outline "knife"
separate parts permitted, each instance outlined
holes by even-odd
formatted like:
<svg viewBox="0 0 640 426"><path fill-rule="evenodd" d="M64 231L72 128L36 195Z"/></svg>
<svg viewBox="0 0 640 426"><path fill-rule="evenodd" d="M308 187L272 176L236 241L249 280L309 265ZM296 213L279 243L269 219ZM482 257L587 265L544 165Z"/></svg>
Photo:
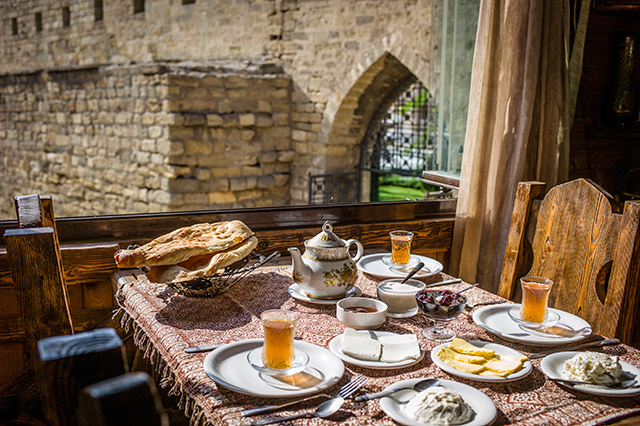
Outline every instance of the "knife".
<svg viewBox="0 0 640 426"><path fill-rule="evenodd" d="M620 340L614 338L612 339L606 339L588 343L572 347L566 348L568 347L557 348L545 350L540 352L528 355L529 360L541 358L553 353L559 352L579 350L595 347L601 347L605 346L616 345L620 343Z"/></svg>
<svg viewBox="0 0 640 426"><path fill-rule="evenodd" d="M184 351L188 353L196 353L210 351L218 348L222 346L228 344L226 343L222 343L220 344L208 345L189 347L185 348ZM294 337L295 340L300 340L303 338L299 337Z"/></svg>
<svg viewBox="0 0 640 426"><path fill-rule="evenodd" d="M429 288L433 287L449 285L459 283L462 281L460 278L456 278L458 279L452 279L434 283L426 285L425 288Z"/></svg>

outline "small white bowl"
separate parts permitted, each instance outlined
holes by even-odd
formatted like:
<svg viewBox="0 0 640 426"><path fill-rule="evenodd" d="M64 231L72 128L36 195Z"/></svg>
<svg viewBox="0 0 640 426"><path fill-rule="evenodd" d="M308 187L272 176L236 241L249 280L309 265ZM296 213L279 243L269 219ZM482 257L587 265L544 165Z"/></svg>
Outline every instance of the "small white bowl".
<svg viewBox="0 0 640 426"><path fill-rule="evenodd" d="M358 330L371 329L377 329L386 321L387 305L383 302L377 299L358 297L351 297L339 301L336 306L336 315L338 319L344 326ZM355 308L364 308L359 311L351 310Z"/></svg>

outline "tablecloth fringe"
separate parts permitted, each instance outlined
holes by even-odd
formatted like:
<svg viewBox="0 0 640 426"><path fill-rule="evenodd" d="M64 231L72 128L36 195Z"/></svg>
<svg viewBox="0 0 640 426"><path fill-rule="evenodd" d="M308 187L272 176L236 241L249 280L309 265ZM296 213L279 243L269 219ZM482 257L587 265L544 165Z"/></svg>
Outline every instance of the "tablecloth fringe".
<svg viewBox="0 0 640 426"><path fill-rule="evenodd" d="M114 318L121 313L120 326L127 332L133 329L133 342L138 349L143 352L144 358L149 359L155 373L157 382L164 389L169 388L168 396L178 396L178 408L184 410L184 414L189 419L189 426L213 426L214 422L208 420L204 410L198 405L196 401L183 391L183 387L160 352L154 347L153 343L144 331L130 315L124 309L120 308L114 314Z"/></svg>

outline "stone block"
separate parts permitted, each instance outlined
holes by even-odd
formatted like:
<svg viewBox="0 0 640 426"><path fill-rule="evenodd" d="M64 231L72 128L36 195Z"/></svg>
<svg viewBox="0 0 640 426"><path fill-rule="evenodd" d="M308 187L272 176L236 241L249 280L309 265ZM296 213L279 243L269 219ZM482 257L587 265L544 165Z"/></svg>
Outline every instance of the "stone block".
<svg viewBox="0 0 640 426"><path fill-rule="evenodd" d="M211 177L211 173L209 169L207 168L202 168L198 167L195 171L195 176L197 180L202 181L208 181Z"/></svg>
<svg viewBox="0 0 640 426"><path fill-rule="evenodd" d="M168 190L173 193L190 193L197 192L199 188L199 182L195 179L183 178L174 179L169 181L169 185Z"/></svg>
<svg viewBox="0 0 640 426"><path fill-rule="evenodd" d="M185 114L183 115L184 119L184 125L187 126L202 126L207 124L207 118L202 114Z"/></svg>
<svg viewBox="0 0 640 426"><path fill-rule="evenodd" d="M205 154L203 155L211 154L213 150L213 145L211 141L206 141L188 140L185 145L185 153L189 155L194 155Z"/></svg>
<svg viewBox="0 0 640 426"><path fill-rule="evenodd" d="M276 186L276 181L274 177L272 176L263 176L258 179L258 188L265 189L267 189L272 188Z"/></svg>
<svg viewBox="0 0 640 426"><path fill-rule="evenodd" d="M289 163L293 161L295 157L295 151L293 150L283 150L285 151L280 151L278 154L277 161L283 163Z"/></svg>
<svg viewBox="0 0 640 426"><path fill-rule="evenodd" d="M238 121L240 126L244 127L253 126L256 124L256 116L253 114L240 114L238 117Z"/></svg>
<svg viewBox="0 0 640 426"><path fill-rule="evenodd" d="M244 141L250 141L254 139L256 132L252 130L243 130L239 133L241 134L241 139Z"/></svg>
<svg viewBox="0 0 640 426"><path fill-rule="evenodd" d="M211 192L208 194L209 200L210 205L221 205L233 203L237 201L236 195L232 192Z"/></svg>
<svg viewBox="0 0 640 426"><path fill-rule="evenodd" d="M271 152L263 152L258 155L258 160L260 164L269 163L274 163L278 159L279 153L278 153L274 151L269 151Z"/></svg>
<svg viewBox="0 0 640 426"><path fill-rule="evenodd" d="M271 106L270 102L260 99L257 103L257 108L258 112L265 113L270 113L271 111Z"/></svg>
<svg viewBox="0 0 640 426"><path fill-rule="evenodd" d="M278 173L280 174L275 174L273 175L274 181L274 186L277 187L283 187L287 185L290 179L290 174L286 173Z"/></svg>
<svg viewBox="0 0 640 426"><path fill-rule="evenodd" d="M224 121L223 117L217 114L208 114L206 115L207 125L211 127L215 127L222 126L224 122Z"/></svg>

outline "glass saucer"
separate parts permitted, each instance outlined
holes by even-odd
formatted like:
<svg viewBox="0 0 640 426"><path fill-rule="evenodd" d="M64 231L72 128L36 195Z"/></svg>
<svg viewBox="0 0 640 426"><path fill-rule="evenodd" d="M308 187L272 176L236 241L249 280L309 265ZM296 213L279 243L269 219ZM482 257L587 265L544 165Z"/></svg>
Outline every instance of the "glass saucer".
<svg viewBox="0 0 640 426"><path fill-rule="evenodd" d="M263 347L261 346L250 351L247 357L249 364L256 370L267 375L276 377L293 375L299 373L306 368L309 362L309 356L306 352L296 348L295 351L295 358L291 367L286 369L276 369L265 367L262 358L262 353Z"/></svg>
<svg viewBox="0 0 640 426"><path fill-rule="evenodd" d="M408 264L398 264L391 261L391 256L389 253L388 255L382 256L381 260L384 265L391 267L412 267L418 264L420 260L417 256L411 255L410 254L410 259Z"/></svg>
<svg viewBox="0 0 640 426"><path fill-rule="evenodd" d="M560 315L553 311L547 309L547 314L544 322L532 322L523 320L520 313L521 305L517 305L508 310L508 314L511 319L518 324L527 328L536 329L548 327L552 327L558 323L560 319Z"/></svg>

